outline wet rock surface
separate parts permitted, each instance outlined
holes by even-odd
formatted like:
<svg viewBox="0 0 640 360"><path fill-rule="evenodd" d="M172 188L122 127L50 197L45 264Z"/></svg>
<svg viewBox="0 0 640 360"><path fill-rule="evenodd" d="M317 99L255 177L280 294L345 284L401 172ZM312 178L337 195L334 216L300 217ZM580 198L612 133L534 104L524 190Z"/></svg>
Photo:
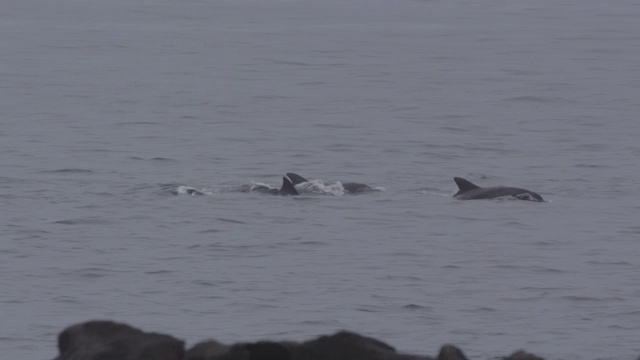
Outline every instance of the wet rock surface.
<svg viewBox="0 0 640 360"><path fill-rule="evenodd" d="M58 340L59 356L54 360L136 360L140 359L169 360L181 359L184 355L184 342L169 335L146 333L127 325L108 321L92 321L71 326L60 333Z"/></svg>
<svg viewBox="0 0 640 360"><path fill-rule="evenodd" d="M223 344L213 339L200 342L185 350L185 342L170 335L144 332L128 325L111 321L90 321L70 326L62 331L58 338L59 355L53 360L435 360L468 360L463 351L452 345L443 345L436 358L423 355L402 354L391 346L379 340L352 332L342 331L300 343L283 341L262 341L247 343ZM542 358L520 350L503 359L507 360L543 360Z"/></svg>

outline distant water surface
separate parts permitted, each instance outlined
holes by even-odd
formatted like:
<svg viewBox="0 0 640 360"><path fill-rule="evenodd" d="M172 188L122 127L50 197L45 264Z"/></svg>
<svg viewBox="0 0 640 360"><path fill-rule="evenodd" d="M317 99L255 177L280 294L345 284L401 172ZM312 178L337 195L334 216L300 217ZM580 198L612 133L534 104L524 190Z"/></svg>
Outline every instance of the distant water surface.
<svg viewBox="0 0 640 360"><path fill-rule="evenodd" d="M208 337L227 342L273 339L304 340L346 328L381 339L404 352L433 355L444 342L460 346L471 359L495 359L521 348L549 359L636 359L640 354L640 222L640 141L640 6L635 1L363 1L122 1L6 1L0 15L0 202L0 306L3 314L0 341L6 359L53 359L56 355L56 334L68 325L91 319L114 319L146 330L169 333L192 343ZM359 181L385 190L356 196L308 194L293 198L223 190L261 182L278 188L286 171L324 182ZM523 187L540 193L548 203L500 200L461 201L452 198L455 175L485 186L504 185ZM203 190L206 196L174 195L180 186Z"/></svg>

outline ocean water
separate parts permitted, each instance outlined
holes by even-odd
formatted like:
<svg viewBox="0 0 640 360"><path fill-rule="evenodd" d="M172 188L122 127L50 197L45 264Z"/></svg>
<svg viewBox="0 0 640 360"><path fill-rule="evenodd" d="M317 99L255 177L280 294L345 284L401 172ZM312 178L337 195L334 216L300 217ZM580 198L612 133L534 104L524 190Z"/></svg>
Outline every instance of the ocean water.
<svg viewBox="0 0 640 360"><path fill-rule="evenodd" d="M345 329L382 339L403 352L434 355L444 342L460 346L471 359L494 359L521 348L549 359L636 359L640 354L640 166L640 5L634 1L557 0L438 1L323 0L47 1L3 0L0 16L0 204L0 297L2 354L8 359L54 359L57 335L65 326L92 319L112 319L150 331L169 333L192 344L207 337L226 342L272 339L303 340ZM384 190L360 195L306 193L294 198L227 190L250 184L280 185L285 172L295 172L324 184L356 180ZM548 202L453 199L455 175L483 185L509 185L539 192ZM203 196L175 195L187 186L206 192Z"/></svg>

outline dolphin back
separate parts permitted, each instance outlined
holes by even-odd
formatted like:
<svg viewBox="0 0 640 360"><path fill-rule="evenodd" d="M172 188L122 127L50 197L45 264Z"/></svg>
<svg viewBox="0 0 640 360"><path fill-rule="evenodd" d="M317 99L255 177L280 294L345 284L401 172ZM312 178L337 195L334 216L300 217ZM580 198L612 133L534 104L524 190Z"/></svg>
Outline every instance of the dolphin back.
<svg viewBox="0 0 640 360"><path fill-rule="evenodd" d="M309 181L305 178L295 173L286 173L286 175L290 180L293 184L293 185L297 185L301 183L307 182Z"/></svg>
<svg viewBox="0 0 640 360"><path fill-rule="evenodd" d="M299 195L298 191L295 188L293 184L287 177L283 177L283 183L281 188L279 192L279 195Z"/></svg>
<svg viewBox="0 0 640 360"><path fill-rule="evenodd" d="M475 199L492 199L506 196L510 196L522 200L526 200L540 202L544 202L543 198L539 194L529 190L520 188L502 186L488 187L480 187L465 179L464 178L454 177L454 180L459 188L459 191L453 196L462 199L468 200Z"/></svg>
<svg viewBox="0 0 640 360"><path fill-rule="evenodd" d="M459 190L454 196L476 189L480 188L480 187L467 180L463 178L458 177L454 177L454 180L457 185L459 189Z"/></svg>

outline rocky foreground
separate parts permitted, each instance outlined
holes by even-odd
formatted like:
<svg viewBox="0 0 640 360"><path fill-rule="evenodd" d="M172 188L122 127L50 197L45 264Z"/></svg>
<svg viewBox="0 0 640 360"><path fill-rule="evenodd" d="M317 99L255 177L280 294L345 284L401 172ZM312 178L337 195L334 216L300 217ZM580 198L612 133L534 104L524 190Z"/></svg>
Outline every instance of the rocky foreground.
<svg viewBox="0 0 640 360"><path fill-rule="evenodd" d="M442 346L436 358L420 355L400 354L392 347L376 339L344 331L299 343L295 342L263 341L248 343L222 344L214 340L203 341L186 350L184 342L169 335L144 332L125 324L108 321L90 321L69 327L60 333L58 340L59 356L54 360L435 360L467 360L461 349L451 345ZM504 360L542 360L542 358L518 350Z"/></svg>

